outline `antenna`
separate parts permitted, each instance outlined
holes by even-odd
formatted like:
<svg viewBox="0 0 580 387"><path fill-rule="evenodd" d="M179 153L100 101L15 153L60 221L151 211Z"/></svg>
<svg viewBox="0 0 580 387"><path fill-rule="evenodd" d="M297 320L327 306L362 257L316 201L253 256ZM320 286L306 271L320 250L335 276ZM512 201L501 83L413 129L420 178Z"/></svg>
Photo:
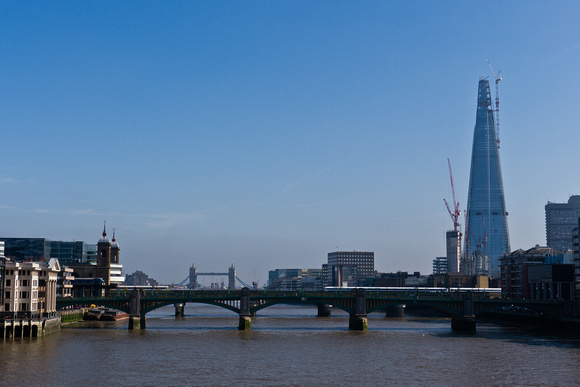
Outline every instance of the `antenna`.
<svg viewBox="0 0 580 387"><path fill-rule="evenodd" d="M496 95L495 101L496 131L496 142L499 149L500 139L500 134L499 113L499 86L498 88L499 83L502 79L501 74L501 70L498 70L498 74L496 75L489 60L487 58L487 62L494 76L495 80L495 97Z"/></svg>

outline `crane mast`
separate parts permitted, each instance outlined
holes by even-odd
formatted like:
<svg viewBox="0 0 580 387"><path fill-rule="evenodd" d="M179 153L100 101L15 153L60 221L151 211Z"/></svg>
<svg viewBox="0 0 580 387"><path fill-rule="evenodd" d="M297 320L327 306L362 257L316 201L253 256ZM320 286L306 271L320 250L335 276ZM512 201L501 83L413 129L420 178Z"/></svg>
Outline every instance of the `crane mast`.
<svg viewBox="0 0 580 387"><path fill-rule="evenodd" d="M496 75L488 58L487 62L493 75L494 75L495 81L495 114L496 142L499 149L500 141L500 134L499 113L499 83L502 79L501 74L501 70L498 70L498 74Z"/></svg>
<svg viewBox="0 0 580 387"><path fill-rule="evenodd" d="M461 205L456 201L456 197L454 187L453 178L450 160L447 158L448 162L449 170L453 201L453 208L452 210L448 203L445 199L443 199L453 222L454 226L454 231L459 231L460 225L459 221L460 213L459 206Z"/></svg>

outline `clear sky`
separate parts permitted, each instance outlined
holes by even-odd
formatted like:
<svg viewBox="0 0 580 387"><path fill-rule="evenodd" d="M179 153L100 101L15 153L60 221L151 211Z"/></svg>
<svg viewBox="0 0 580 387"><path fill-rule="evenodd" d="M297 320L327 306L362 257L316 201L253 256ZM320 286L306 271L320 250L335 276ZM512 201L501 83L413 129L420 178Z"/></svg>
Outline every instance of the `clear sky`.
<svg viewBox="0 0 580 387"><path fill-rule="evenodd" d="M445 255L445 231L453 227L442 198L452 201L446 158L451 158L457 198L465 210L479 76L492 76L486 59L503 72L500 87L500 152L512 250L545 243L544 207L547 201L565 202L571 194L580 194L579 110L580 95L580 2L572 1L218 1L0 1L0 7L0 236L79 240L96 244L106 219L109 233L115 228L126 273L141 270L164 284L185 279L192 262L202 271L225 272L232 262L243 281L266 283L268 270L279 268L315 268L326 262L326 253L338 250L374 251L376 270L431 272L433 258Z"/></svg>

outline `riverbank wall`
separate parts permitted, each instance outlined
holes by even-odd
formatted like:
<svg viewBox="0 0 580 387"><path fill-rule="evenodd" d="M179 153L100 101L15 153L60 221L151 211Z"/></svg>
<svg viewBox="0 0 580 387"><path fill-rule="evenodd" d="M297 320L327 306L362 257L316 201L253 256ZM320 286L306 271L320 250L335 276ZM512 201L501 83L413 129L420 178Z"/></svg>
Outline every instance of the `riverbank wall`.
<svg viewBox="0 0 580 387"><path fill-rule="evenodd" d="M57 312L57 315L61 317L61 323L64 324L74 323L75 322L82 321L84 314L85 313L87 309L86 308L82 308L80 309L66 310Z"/></svg>
<svg viewBox="0 0 580 387"><path fill-rule="evenodd" d="M0 322L0 331L1 339L3 340L19 338L30 338L44 336L59 331L61 328L61 318L57 316L56 317L44 318L24 318L6 319Z"/></svg>

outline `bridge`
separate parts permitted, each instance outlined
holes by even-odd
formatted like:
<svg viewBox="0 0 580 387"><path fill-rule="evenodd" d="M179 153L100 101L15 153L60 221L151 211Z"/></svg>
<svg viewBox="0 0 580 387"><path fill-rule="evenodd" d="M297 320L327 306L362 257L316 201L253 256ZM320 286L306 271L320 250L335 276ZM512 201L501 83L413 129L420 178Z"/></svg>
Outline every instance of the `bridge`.
<svg viewBox="0 0 580 387"><path fill-rule="evenodd" d="M392 292L371 291L360 288L347 291L274 291L252 290L246 287L240 290L221 290L217 291L191 290L114 290L106 297L57 298L57 309L73 306L83 306L96 305L110 307L130 314L129 329L146 329L146 313L164 306L175 305L176 315L183 315L185 303L202 303L218 306L239 314L239 330L251 330L251 317L264 308L279 304L309 304L318 306L318 317L331 317L331 306L346 311L349 315L349 330L368 330L367 314L378 311L385 311L387 316L403 316L405 305L414 305L439 310L451 316L452 329L458 331L475 331L475 317L481 313L516 308L533 311L557 320L566 317L571 317L573 313L572 302L563 300L506 300L490 298L486 294L460 293L431 293L418 291Z"/></svg>

